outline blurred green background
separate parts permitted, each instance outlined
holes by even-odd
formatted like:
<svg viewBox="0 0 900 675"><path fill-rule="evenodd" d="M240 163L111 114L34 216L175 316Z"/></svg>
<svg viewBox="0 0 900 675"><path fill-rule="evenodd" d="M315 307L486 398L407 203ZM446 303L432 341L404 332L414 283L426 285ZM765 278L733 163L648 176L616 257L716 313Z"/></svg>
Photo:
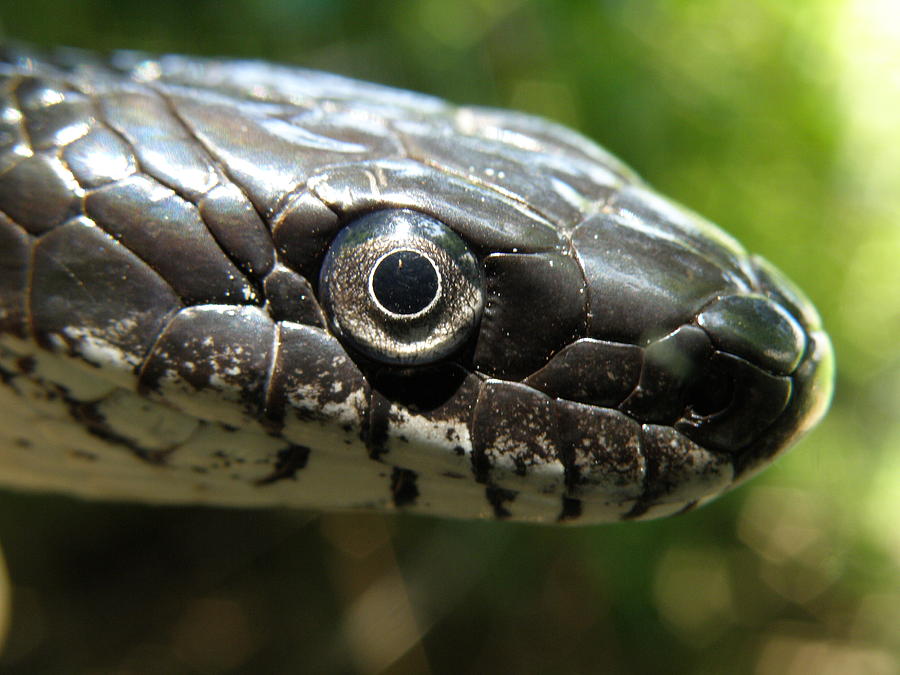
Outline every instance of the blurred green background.
<svg viewBox="0 0 900 675"><path fill-rule="evenodd" d="M371 0L175 1L134 2L1 1L2 34L36 43L264 58L330 70L466 102L518 108L552 117L593 137L638 170L652 185L717 222L788 273L817 303L837 350L838 378L834 407L825 422L760 478L702 510L666 521L573 529L390 518L92 504L59 497L0 494L0 532L13 584L16 613L0 669L3 673L633 673L900 673L900 32L900 6L893 0L612 1L438 0L379 2Z"/></svg>

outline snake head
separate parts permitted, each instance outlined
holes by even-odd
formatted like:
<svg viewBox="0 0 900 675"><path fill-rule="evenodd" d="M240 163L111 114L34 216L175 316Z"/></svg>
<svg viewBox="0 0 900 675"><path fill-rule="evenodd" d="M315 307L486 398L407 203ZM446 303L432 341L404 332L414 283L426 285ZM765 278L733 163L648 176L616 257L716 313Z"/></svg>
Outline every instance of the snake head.
<svg viewBox="0 0 900 675"><path fill-rule="evenodd" d="M11 94L0 193L0 386L12 445L41 447L33 456L0 448L0 472L9 483L129 499L407 510L454 516L595 522L675 514L722 492L766 465L823 415L831 394L832 350L813 307L780 273L707 221L653 192L627 167L585 137L545 120L510 112L453 106L440 100L320 73L257 63L124 54L79 65L13 53L0 66Z"/></svg>
<svg viewBox="0 0 900 675"><path fill-rule="evenodd" d="M711 226L689 212L641 188L631 188L606 211L576 227L571 239L575 256L584 271L587 294L586 336L559 350L546 365L523 381L559 400L573 401L622 413L641 427L622 424L640 438L645 490L630 515L637 516L710 496L754 474L820 419L830 400L833 373L831 345L810 302L772 266L760 258L746 256L737 244L722 235L708 237ZM595 484L608 485L602 469L591 475L603 462L601 453L583 461L569 483L581 494Z"/></svg>
<svg viewBox="0 0 900 675"><path fill-rule="evenodd" d="M528 192L563 194L550 169L541 179L511 164L478 181L432 175L436 167L458 167L459 146L431 141L428 150L429 169L401 161L367 168L365 180L346 166L319 178L314 190L331 207L353 219L355 208L385 207L384 199L445 224L467 242L482 268L484 291L465 306L481 315L465 314L467 341L432 360L426 349L417 377L392 365L380 371L395 414L382 426L410 438L439 418L455 430L449 435L466 441L456 450L470 462L477 481L485 486L497 514L510 514L513 500L529 494L561 496L559 518L595 520L659 516L690 508L754 474L820 419L830 400L832 369L831 345L810 302L769 263L748 255L736 241L700 217L649 190L615 164L605 176L591 174L595 199L587 214L567 221L561 207L551 226L540 214L521 209L521 203L543 203ZM354 340L337 320L332 328L354 351ZM387 431L381 441L385 459L396 445ZM392 356L367 350L367 358L390 363ZM512 153L507 145L495 143L494 158ZM327 292L333 281L327 267L319 286ZM500 198L518 190L520 205ZM342 309L326 302L326 313L333 318ZM438 383L449 383L445 400ZM436 399L429 410L420 401Z"/></svg>

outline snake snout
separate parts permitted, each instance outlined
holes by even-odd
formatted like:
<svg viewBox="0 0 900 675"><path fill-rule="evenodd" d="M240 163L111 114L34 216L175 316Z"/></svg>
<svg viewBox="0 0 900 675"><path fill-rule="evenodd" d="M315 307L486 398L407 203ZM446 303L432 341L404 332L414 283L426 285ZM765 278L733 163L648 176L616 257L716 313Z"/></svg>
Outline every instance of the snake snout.
<svg viewBox="0 0 900 675"><path fill-rule="evenodd" d="M626 412L645 423L669 424L699 445L718 452L735 453L753 443L789 406L793 388L792 376L807 351L807 335L797 320L779 304L764 296L756 294L735 294L717 298L700 312L694 324L686 325L647 346L638 387L621 406Z"/></svg>
<svg viewBox="0 0 900 675"><path fill-rule="evenodd" d="M794 371L803 356L806 345L806 334L796 319L777 303L762 295L732 295L719 298L698 315L697 323L709 336L714 346L720 351L740 357L759 367L779 375L787 375Z"/></svg>

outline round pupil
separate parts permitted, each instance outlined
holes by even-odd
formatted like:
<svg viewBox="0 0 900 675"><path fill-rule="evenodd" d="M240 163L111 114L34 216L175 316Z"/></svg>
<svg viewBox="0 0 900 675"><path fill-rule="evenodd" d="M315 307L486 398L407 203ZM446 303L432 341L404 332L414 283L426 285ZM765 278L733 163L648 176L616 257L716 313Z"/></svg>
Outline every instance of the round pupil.
<svg viewBox="0 0 900 675"><path fill-rule="evenodd" d="M372 276L372 288L378 302L387 310L393 313L403 315L414 314L423 310L432 302L438 291L438 278L436 270L430 260L417 252L409 250L402 250L387 255L378 264Z"/></svg>

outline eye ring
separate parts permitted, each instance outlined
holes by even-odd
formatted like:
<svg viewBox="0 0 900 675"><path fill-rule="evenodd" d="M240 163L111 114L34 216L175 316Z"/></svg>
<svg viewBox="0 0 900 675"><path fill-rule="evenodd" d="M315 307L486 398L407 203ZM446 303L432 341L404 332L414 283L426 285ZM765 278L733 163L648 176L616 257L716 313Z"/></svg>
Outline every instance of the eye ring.
<svg viewBox="0 0 900 675"><path fill-rule="evenodd" d="M324 258L319 277L319 295L333 333L358 351L385 364L414 365L432 363L446 357L459 348L471 334L480 319L484 304L484 282L481 264L462 238L441 222L420 212L404 209L390 209L367 214L348 223L333 240Z"/></svg>

